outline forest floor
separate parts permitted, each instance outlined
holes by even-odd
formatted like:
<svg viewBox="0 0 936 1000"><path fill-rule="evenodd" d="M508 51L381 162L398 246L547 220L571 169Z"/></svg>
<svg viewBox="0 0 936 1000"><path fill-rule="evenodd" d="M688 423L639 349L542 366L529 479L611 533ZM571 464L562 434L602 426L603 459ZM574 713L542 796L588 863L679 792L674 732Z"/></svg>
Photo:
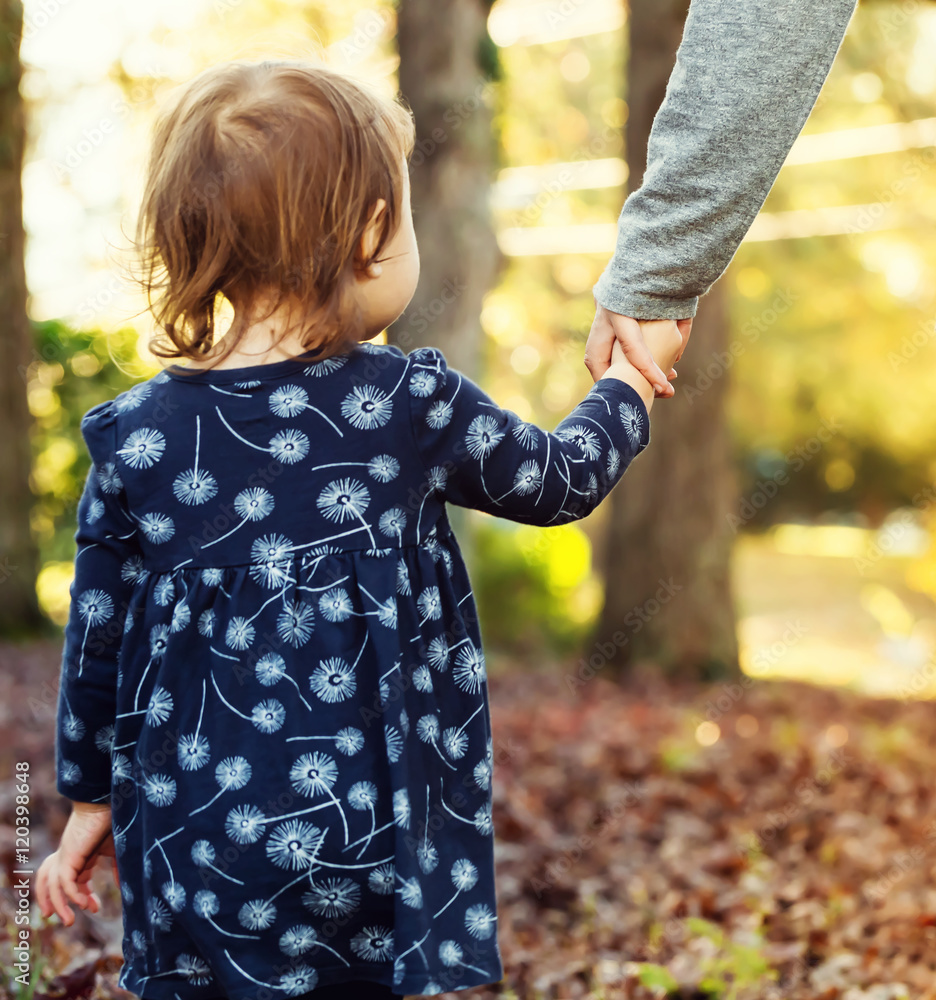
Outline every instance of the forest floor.
<svg viewBox="0 0 936 1000"><path fill-rule="evenodd" d="M936 801L933 776L936 706L930 701L875 699L848 690L819 688L795 681L752 680L708 687L668 683L653 677L620 685L601 674L579 684L574 663L559 672L494 672L489 680L494 733L499 939L506 977L497 985L445 995L466 1000L573 998L597 1000L662 997L791 1000L936 1000ZM14 814L13 763L28 760L31 769L32 853L35 865L54 847L66 817L65 801L55 791L53 741L59 649L50 642L26 647L0 646L0 813L8 823ZM28 998L131 998L116 986L121 959L120 896L105 868L94 876L103 907L97 915L79 911L71 929L33 910L36 981L29 990L10 990L12 912L13 830L5 824L0 837L0 943L7 995Z"/></svg>

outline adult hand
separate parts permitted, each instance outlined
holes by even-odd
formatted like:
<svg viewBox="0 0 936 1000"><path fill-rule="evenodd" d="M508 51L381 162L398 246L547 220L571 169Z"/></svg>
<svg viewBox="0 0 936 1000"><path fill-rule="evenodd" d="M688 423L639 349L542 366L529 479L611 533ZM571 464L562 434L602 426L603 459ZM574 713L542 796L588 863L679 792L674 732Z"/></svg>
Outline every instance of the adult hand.
<svg viewBox="0 0 936 1000"><path fill-rule="evenodd" d="M644 340L639 320L611 312L599 305L586 343L585 354L585 365L595 381L610 367L613 343L617 340L629 362L643 374L655 389L655 397L670 397L675 391L668 381L677 375L673 368L666 375L655 362ZM677 321L677 326L684 343L675 361L681 357L690 336L692 318Z"/></svg>

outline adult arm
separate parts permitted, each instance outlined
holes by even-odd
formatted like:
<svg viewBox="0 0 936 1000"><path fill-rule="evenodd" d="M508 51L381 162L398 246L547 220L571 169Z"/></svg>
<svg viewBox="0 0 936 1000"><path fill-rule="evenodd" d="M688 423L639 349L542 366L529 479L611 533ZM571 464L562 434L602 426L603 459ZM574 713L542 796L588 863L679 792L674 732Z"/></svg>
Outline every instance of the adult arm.
<svg viewBox="0 0 936 1000"><path fill-rule="evenodd" d="M695 316L699 299L724 272L767 196L792 145L807 120L830 69L856 5L856 0L692 0L666 94L654 120L648 143L647 168L640 188L628 197L620 214L616 252L593 289L597 304L610 312L640 319L683 319ZM606 318L599 338L594 330L588 346L596 362L608 364L612 335ZM627 351L629 359L655 384L661 381L648 352Z"/></svg>

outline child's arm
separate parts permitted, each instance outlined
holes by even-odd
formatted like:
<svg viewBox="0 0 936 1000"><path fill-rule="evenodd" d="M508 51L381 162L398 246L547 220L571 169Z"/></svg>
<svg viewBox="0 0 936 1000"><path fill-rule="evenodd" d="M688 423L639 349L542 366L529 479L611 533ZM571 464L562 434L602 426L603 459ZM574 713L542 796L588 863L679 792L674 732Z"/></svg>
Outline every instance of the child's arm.
<svg viewBox="0 0 936 1000"><path fill-rule="evenodd" d="M61 664L55 739L56 789L74 805L58 851L45 860L38 873L37 890L43 914L51 914L50 904L68 925L75 919L65 902L65 894L79 906L96 908L95 899L83 889L98 854L112 853L105 844L111 829L111 749L116 712L118 658L134 585L143 572L136 525L129 512L116 453L116 414L110 402L93 408L85 416L80 426L93 461L77 509L75 574Z"/></svg>
<svg viewBox="0 0 936 1000"><path fill-rule="evenodd" d="M584 517L608 494L636 455L649 443L648 401L642 391L643 376L629 365L615 364L552 433L521 420L515 412L500 408L481 388L459 371L448 368L443 354L436 348L421 348L408 354L409 405L415 442L423 460L429 487L452 504L478 509L507 519L544 526L561 524Z"/></svg>

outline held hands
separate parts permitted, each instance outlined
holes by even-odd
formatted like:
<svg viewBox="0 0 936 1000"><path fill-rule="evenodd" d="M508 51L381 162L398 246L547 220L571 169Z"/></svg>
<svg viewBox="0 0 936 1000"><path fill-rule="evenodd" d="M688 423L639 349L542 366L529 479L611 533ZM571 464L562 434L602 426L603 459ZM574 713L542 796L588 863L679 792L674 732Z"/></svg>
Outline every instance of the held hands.
<svg viewBox="0 0 936 1000"><path fill-rule="evenodd" d="M628 361L651 383L656 397L668 397L675 393L668 381L677 375L671 366L681 358L691 331L692 319L673 321L641 321L609 311L598 305L586 346L584 363L595 381L602 377L613 362L612 353L613 346L617 343ZM663 324L679 333L681 344L680 348L673 358L656 357L653 347L647 340L647 331Z"/></svg>
<svg viewBox="0 0 936 1000"><path fill-rule="evenodd" d="M640 337L639 348L651 360L644 366L657 371L664 370L670 372L669 378L676 378L676 373L672 366L682 354L689 333L680 330L677 321L667 320L642 321L628 320L638 326ZM626 352L619 339L615 336L610 345L610 362L606 364L600 376L596 378L593 359L586 357L586 365L596 382L601 378L616 378L629 384L639 393L649 411L655 397L667 395L656 391L654 387L636 366L631 354ZM679 322L692 324L690 320ZM667 381L667 388L673 392Z"/></svg>
<svg viewBox="0 0 936 1000"><path fill-rule="evenodd" d="M111 857L115 880L119 884L112 830L112 814L110 806L87 803L73 802L73 809L65 827L58 850L46 858L38 870L36 887L37 899L42 915L48 918L55 911L66 926L71 926L76 919L68 901L96 913L100 907L100 900L88 884L98 857Z"/></svg>

